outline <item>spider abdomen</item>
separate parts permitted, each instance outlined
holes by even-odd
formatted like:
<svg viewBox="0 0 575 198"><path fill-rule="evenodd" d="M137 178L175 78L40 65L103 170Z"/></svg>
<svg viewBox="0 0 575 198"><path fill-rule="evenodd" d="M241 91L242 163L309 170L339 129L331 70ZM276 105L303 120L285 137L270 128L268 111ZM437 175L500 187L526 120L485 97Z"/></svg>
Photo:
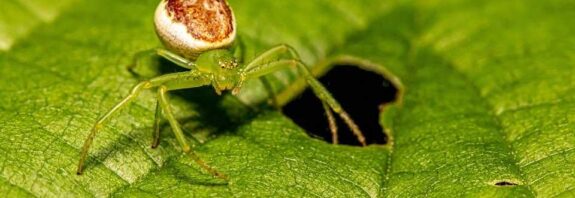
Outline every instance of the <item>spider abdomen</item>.
<svg viewBox="0 0 575 198"><path fill-rule="evenodd" d="M158 7L155 14L155 25L157 34L165 46L169 49L187 58L194 59L201 53L212 49L223 48L231 45L236 36L236 24L233 12L225 0L163 0Z"/></svg>

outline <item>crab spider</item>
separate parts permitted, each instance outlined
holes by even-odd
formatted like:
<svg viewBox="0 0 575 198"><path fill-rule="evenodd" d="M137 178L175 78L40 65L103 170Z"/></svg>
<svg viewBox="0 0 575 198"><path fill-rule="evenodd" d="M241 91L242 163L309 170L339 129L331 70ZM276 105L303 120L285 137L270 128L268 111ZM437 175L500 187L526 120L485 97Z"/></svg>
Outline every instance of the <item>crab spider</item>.
<svg viewBox="0 0 575 198"><path fill-rule="evenodd" d="M167 91L205 86L212 86L218 94L230 90L234 94L238 93L244 81L252 79L258 79L273 72L291 67L296 69L309 85L315 94L321 101L329 121L329 125L335 143L337 143L337 129L333 112L339 115L351 130L362 145L366 145L364 136L356 124L320 82L316 80L306 66L301 62L297 53L293 48L287 45L278 45L264 52L249 62L243 63L239 51L240 47L231 47L236 37L236 25L233 13L226 0L161 0L155 14L155 22L156 32L166 48L149 50L138 53L134 59L134 65L138 63L139 59L153 54L164 58L190 71L167 74L143 81L134 86L126 97L114 106L95 123L83 146L77 170L78 175L83 173L84 163L87 157L89 149L97 133L112 114L128 104L144 90L151 89L157 89L157 102L155 116L152 148L158 147L160 135L159 125L162 115L169 123L184 153L188 154L194 160L203 168L215 176L222 178L227 177L206 164L191 150L179 124L172 112L167 95Z"/></svg>

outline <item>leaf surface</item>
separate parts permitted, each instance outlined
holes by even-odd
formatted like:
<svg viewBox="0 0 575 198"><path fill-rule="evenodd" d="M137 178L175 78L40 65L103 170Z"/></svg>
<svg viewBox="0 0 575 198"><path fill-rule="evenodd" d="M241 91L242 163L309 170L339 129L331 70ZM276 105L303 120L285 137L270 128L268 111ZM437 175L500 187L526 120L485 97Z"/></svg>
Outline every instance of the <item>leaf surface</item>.
<svg viewBox="0 0 575 198"><path fill-rule="evenodd" d="M209 87L171 93L172 103L189 136L193 134L208 141L194 148L205 161L231 178L228 186L208 175L181 151L169 127L163 127L160 148L149 149L155 101L154 92L145 92L131 105L116 115L96 137L83 177L74 174L81 146L96 118L117 102L138 81L125 68L135 52L159 46L151 23L156 1L122 1L102 0L72 3L47 25L26 25L28 34L14 34L10 28L0 30L1 41L17 42L0 56L0 149L4 154L0 159L0 191L16 196L60 197L65 196L216 196L332 197L493 196L571 196L575 187L575 174L573 98L574 26L565 25L565 19L573 18L575 4L568 1L459 1L296 1L230 1L238 19L239 32L247 47L248 58L274 45L284 43L294 46L310 66L328 66L339 63L351 63L381 71L403 89L398 103L386 107L381 119L392 139L389 145L363 148L332 145L311 138L282 114L271 110L253 110L232 96L217 96ZM153 74L172 72L169 64L153 59L154 68L141 68L145 72ZM12 18L0 19L5 24L26 24Z"/></svg>

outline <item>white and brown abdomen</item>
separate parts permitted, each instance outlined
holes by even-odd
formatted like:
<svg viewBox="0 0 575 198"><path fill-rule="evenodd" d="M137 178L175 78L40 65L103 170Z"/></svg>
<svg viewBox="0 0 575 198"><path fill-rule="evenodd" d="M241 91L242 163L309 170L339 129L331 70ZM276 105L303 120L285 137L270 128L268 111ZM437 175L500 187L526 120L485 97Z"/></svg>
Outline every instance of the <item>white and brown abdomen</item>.
<svg viewBox="0 0 575 198"><path fill-rule="evenodd" d="M157 9L155 15L155 28L158 35L166 48L187 58L191 59L195 59L199 54L208 50L227 47L232 44L236 36L236 24L234 15L232 10L225 0L162 0Z"/></svg>

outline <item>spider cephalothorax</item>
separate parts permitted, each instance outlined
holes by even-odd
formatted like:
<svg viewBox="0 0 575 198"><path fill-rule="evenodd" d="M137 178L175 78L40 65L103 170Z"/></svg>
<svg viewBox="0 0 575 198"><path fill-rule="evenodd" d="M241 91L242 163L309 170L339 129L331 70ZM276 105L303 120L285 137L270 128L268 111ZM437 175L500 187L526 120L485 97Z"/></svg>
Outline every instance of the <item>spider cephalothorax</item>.
<svg viewBox="0 0 575 198"><path fill-rule="evenodd" d="M234 90L233 93L237 93L238 92L243 81L243 72L237 60L229 50L223 49L217 49L208 51L199 55L195 63L197 70L202 73L206 76L209 76L216 93L221 94L221 91L230 90Z"/></svg>

